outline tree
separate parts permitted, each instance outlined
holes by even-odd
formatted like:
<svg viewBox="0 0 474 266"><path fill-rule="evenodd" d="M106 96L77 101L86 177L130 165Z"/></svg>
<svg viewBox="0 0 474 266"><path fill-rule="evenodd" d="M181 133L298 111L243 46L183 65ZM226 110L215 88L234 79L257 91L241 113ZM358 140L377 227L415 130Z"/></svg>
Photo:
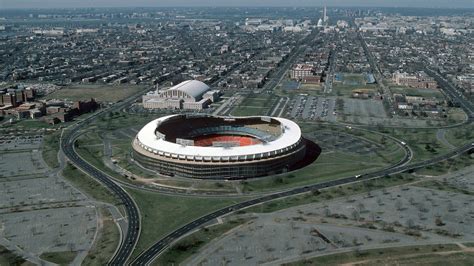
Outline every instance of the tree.
<svg viewBox="0 0 474 266"><path fill-rule="evenodd" d="M415 228L415 221L414 223L413 219L409 218L411 219L408 219L406 223L407 227L411 229Z"/></svg>
<svg viewBox="0 0 474 266"><path fill-rule="evenodd" d="M401 200L397 200L395 203L395 206L398 211L402 210L403 206L403 204Z"/></svg>
<svg viewBox="0 0 474 266"><path fill-rule="evenodd" d="M352 218L356 221L359 221L360 217L360 215L359 211L358 211L355 209L354 209L351 214Z"/></svg>
<svg viewBox="0 0 474 266"><path fill-rule="evenodd" d="M450 201L451 202L449 202L447 207L449 212L455 212L457 210L455 205Z"/></svg>
<svg viewBox="0 0 474 266"><path fill-rule="evenodd" d="M376 201L379 206L385 205L384 204L384 203L382 199L383 198L377 197Z"/></svg>
<svg viewBox="0 0 474 266"><path fill-rule="evenodd" d="M327 218L328 217L331 215L331 212L329 208L327 206L324 210L324 214Z"/></svg>

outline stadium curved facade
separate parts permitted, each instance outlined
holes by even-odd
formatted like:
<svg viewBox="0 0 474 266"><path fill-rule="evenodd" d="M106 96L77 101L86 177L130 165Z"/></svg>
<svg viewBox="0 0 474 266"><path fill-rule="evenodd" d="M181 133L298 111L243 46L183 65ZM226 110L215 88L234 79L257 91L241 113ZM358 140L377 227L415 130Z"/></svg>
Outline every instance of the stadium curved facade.
<svg viewBox="0 0 474 266"><path fill-rule="evenodd" d="M151 121L140 130L132 143L135 161L147 168L153 170L162 175L204 179L240 179L263 176L285 172L292 169L295 164L303 159L305 155L305 141L302 137L300 128L297 124L284 118L262 117L222 117L206 115L170 115Z"/></svg>

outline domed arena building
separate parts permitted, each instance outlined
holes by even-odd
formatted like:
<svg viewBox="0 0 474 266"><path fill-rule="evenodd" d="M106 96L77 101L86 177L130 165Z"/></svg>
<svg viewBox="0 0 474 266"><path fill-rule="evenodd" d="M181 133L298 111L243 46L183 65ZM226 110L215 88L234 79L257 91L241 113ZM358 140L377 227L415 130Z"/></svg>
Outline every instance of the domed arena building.
<svg viewBox="0 0 474 266"><path fill-rule="evenodd" d="M264 176L286 172L305 157L305 143L298 125L292 121L282 118L254 116L250 117L222 117L206 115L186 115L180 114L162 117L150 122L141 129L133 141L133 154L135 161L144 167L152 170L161 175L203 179L241 179Z"/></svg>

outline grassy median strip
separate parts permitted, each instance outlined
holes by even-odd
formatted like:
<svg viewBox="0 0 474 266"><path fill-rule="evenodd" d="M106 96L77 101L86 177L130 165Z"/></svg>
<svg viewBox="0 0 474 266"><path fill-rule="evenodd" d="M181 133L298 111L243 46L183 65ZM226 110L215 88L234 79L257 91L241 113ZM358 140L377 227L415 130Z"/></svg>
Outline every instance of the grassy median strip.
<svg viewBox="0 0 474 266"><path fill-rule="evenodd" d="M178 265L194 254L198 253L199 249L214 239L221 236L232 229L248 221L248 219L242 218L232 219L224 223L204 228L191 234L185 237L174 244L162 254L153 263L153 265Z"/></svg>
<svg viewBox="0 0 474 266"><path fill-rule="evenodd" d="M98 201L100 201L116 205L120 203L114 195L101 184L97 181L85 174L74 166L68 163L63 171L63 175L65 179L71 182L73 186L80 190L87 195Z"/></svg>
<svg viewBox="0 0 474 266"><path fill-rule="evenodd" d="M93 246L84 260L82 264L85 265L106 265L112 257L115 251L119 244L120 240L120 235L119 230L114 222L112 217L108 211L103 208L99 208L101 216L101 227L96 240Z"/></svg>
<svg viewBox="0 0 474 266"><path fill-rule="evenodd" d="M48 165L48 166L52 168L56 168L59 167L59 164L57 156L59 151L60 146L59 148L60 137L61 131L56 131L58 132L50 133L46 134L43 139L42 156L44 160Z"/></svg>
<svg viewBox="0 0 474 266"><path fill-rule="evenodd" d="M22 257L17 255L11 251L0 245L0 265L34 265L34 264L27 261L23 258Z"/></svg>
<svg viewBox="0 0 474 266"><path fill-rule="evenodd" d="M407 174L399 174L391 176L386 176L378 179L351 184L335 187L324 190L317 190L303 194L280 199L254 206L238 212L239 213L268 213L286 209L292 207L311 203L315 203L353 195L360 193L370 193L370 191L415 181L417 177Z"/></svg>
<svg viewBox="0 0 474 266"><path fill-rule="evenodd" d="M77 252L71 251L64 251L62 252L48 252L41 254L40 258L47 261L60 265L69 265L74 259L77 255Z"/></svg>
<svg viewBox="0 0 474 266"><path fill-rule="evenodd" d="M215 198L202 198L164 195L160 194L132 189L127 189L136 202L140 210L141 215L142 229L139 241L131 257L135 257L140 253L164 236L174 230L202 216L211 212L238 202L243 200L236 198L229 199Z"/></svg>

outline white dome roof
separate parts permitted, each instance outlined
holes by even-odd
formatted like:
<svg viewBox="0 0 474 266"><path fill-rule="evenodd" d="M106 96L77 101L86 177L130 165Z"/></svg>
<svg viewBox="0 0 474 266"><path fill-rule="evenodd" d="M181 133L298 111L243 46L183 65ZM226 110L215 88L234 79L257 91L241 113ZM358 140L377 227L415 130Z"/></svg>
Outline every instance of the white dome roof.
<svg viewBox="0 0 474 266"><path fill-rule="evenodd" d="M174 86L167 90L174 90L181 91L185 93L194 98L199 98L210 89L210 87L204 83L200 81L196 80L188 80L180 83Z"/></svg>

